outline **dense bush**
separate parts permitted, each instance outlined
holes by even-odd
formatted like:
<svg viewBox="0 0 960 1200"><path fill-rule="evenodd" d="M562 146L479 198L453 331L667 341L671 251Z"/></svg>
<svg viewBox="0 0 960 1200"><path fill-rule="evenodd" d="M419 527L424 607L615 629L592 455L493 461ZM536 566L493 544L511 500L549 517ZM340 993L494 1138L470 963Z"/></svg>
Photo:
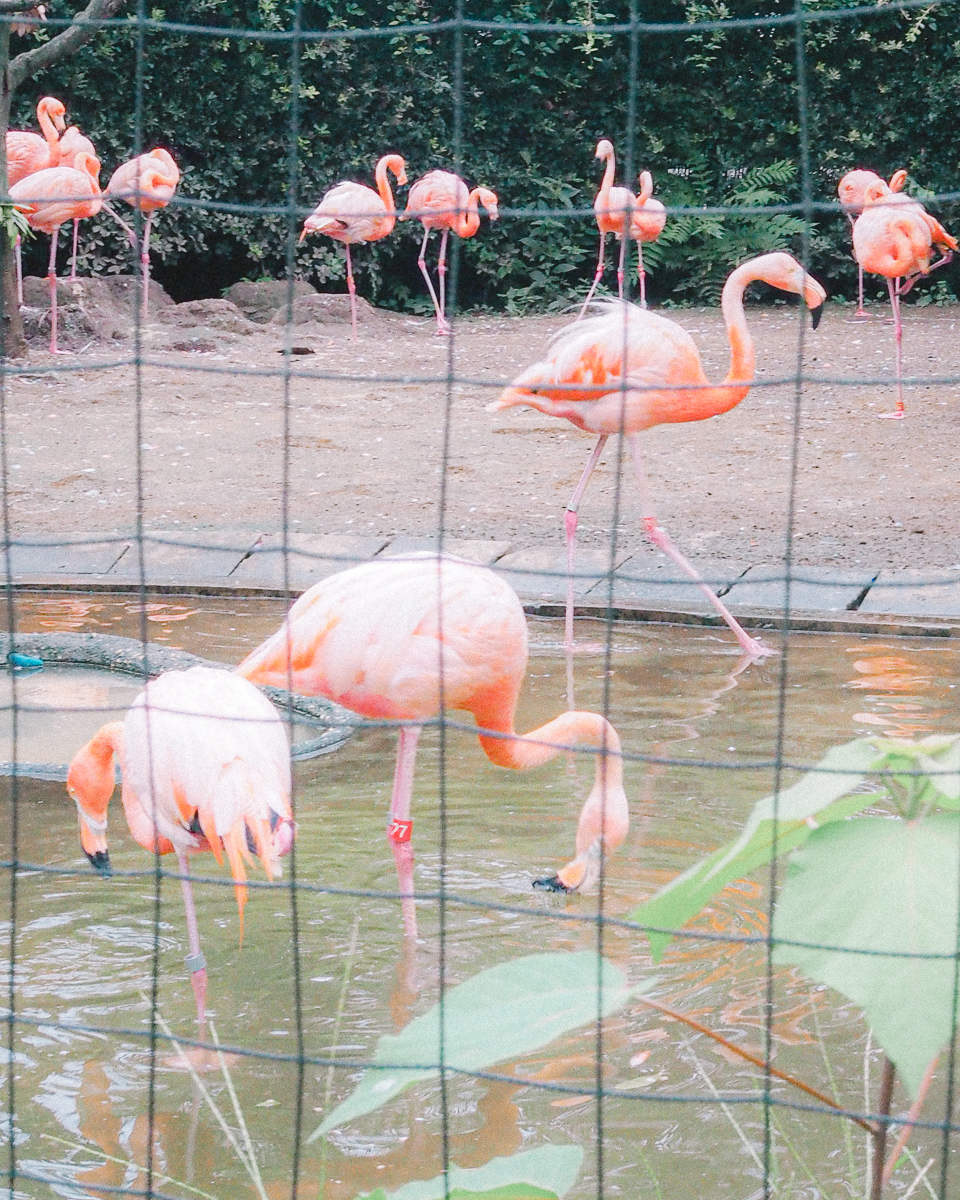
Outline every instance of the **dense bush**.
<svg viewBox="0 0 960 1200"><path fill-rule="evenodd" d="M464 175L499 192L502 207L534 211L505 217L462 246L461 302L509 308L564 304L587 287L595 259L597 236L592 217L537 217L535 211L589 209L600 177L593 148L601 135L615 140L622 172L627 160L629 34L603 34L602 26L630 18L625 4L582 0L491 0L467 7L467 16L500 21L594 22L601 32L468 31L464 34L462 121ZM238 278L284 273L288 222L282 213L222 212L202 202L281 207L288 201L292 49L285 43L163 31L146 34L143 145L168 145L184 167L182 195L200 203L165 212L155 227L157 275L180 298L215 294ZM795 30L785 26L646 34L639 38L633 165L653 171L658 196L668 205L771 204L801 200L801 150ZM813 199L831 201L839 174L855 165L885 173L906 165L914 185L948 193L960 171L960 128L955 118L960 80L960 36L951 9L928 8L899 12L880 7L867 18L812 20L805 29ZM297 183L301 207L311 207L326 188L343 177L370 182L376 157L391 150L405 155L411 177L454 163L454 34L426 28L413 34L308 42L302 46ZM133 33L110 31L16 95L11 125L30 128L36 98L47 91L65 98L72 118L95 140L107 173L133 151L136 77ZM726 271L745 254L776 246L801 246L796 216L673 216L659 245L646 248L654 299L713 300ZM360 290L381 305L427 307L415 261L420 226L410 223L355 256ZM303 28L328 31L449 19L453 3L418 0L304 0ZM290 0L182 0L176 7L152 9L152 17L207 26L270 31L290 26ZM810 243L812 267L832 292L852 295L855 282L847 222L839 213L817 213ZM749 0L651 0L639 14L647 22L690 22L757 15ZM128 270L130 250L107 217L83 223L81 271ZM296 249L297 272L331 291L344 288L342 251L316 236ZM766 0L766 15L790 14L792 1ZM42 271L43 248L33 246L29 265ZM960 214L944 204L938 210L948 227ZM813 0L806 9L814 14L835 0Z"/></svg>

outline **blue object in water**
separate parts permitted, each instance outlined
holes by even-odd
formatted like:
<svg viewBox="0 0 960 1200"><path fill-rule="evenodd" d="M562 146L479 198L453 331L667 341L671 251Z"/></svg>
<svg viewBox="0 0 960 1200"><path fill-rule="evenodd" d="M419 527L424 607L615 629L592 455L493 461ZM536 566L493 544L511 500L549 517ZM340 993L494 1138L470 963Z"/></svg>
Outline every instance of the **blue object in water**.
<svg viewBox="0 0 960 1200"><path fill-rule="evenodd" d="M38 658L33 657L14 652L10 652L7 657L7 660L13 670L20 673L42 670L44 666L43 660Z"/></svg>

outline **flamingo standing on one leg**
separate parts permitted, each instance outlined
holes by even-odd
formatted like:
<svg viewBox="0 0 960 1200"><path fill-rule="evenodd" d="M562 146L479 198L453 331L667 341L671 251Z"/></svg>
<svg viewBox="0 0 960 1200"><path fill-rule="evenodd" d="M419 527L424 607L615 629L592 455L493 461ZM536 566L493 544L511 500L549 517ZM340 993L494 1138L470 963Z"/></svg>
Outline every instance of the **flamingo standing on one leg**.
<svg viewBox="0 0 960 1200"><path fill-rule="evenodd" d="M306 220L299 240L303 240L308 233L321 232L341 242L345 250L348 292L350 296L353 340L357 341L356 291L350 252L350 244L376 241L388 236L394 228L397 216L387 173L392 171L400 187L407 183L404 159L395 153L380 158L376 166L375 175L378 191L358 183L347 181L340 183L325 193L317 207Z"/></svg>
<svg viewBox="0 0 960 1200"><path fill-rule="evenodd" d="M917 201L903 194L893 193L882 180L866 185L864 207L853 228L854 253L861 269L886 276L895 326L897 386L897 404L894 412L877 414L882 418L904 419L902 372L902 330L900 298L910 290L917 278L950 261L959 243ZM941 253L941 257L931 264L934 247Z"/></svg>
<svg viewBox="0 0 960 1200"><path fill-rule="evenodd" d="M475 235L480 226L479 205L483 205L491 221L498 220L498 197L493 191L480 187L469 190L461 178L450 172L434 170L415 182L410 190L403 218L418 218L423 225L425 232L418 260L419 268L425 280L435 309L437 321L436 335L446 335L451 331L445 316L445 287L447 242L450 231L460 238L468 238ZM439 300L424 260L427 246L432 229L442 229L438 266Z"/></svg>
<svg viewBox="0 0 960 1200"><path fill-rule="evenodd" d="M857 217L862 211L866 187L870 184L884 182L879 176L871 170L859 169L847 173L838 183L838 196L850 223L851 234ZM865 320L871 315L864 310L864 281L863 268L858 262L858 305L854 316L854 320ZM890 192L898 192L902 190L907 178L907 170L899 169L891 178L887 186Z"/></svg>
<svg viewBox="0 0 960 1200"><path fill-rule="evenodd" d="M489 569L457 559L424 554L365 564L318 582L294 603L282 628L240 664L237 673L259 684L277 683L307 695L324 694L367 718L402 721L387 831L398 872L406 935L416 937L410 811L416 748L421 725L444 708L469 711L476 719L481 747L494 764L516 770L542 765L564 748L588 744L596 753L596 781L579 817L575 858L554 877L539 884L555 890L575 890L591 885L599 874L602 856L623 842L629 824L618 735L602 715L569 711L522 737L514 731L515 710L527 663L527 628L522 606L512 589Z"/></svg>
<svg viewBox="0 0 960 1200"><path fill-rule="evenodd" d="M640 189L631 219L630 237L637 241L639 262L638 273L641 308L646 308L645 287L645 275L642 246L646 242L653 242L658 239L666 224L666 211L663 204L652 197L653 181L650 171L642 171L639 177Z"/></svg>
<svg viewBox="0 0 960 1200"><path fill-rule="evenodd" d="M186 671L169 672L148 683L122 721L106 725L72 758L66 788L78 806L81 845L92 865L103 874L111 872L106 837L108 805L115 787L114 759L118 759L122 774L121 798L131 835L148 852L177 854L186 913L190 954L186 957L201 1027L205 1019L206 974L189 874L188 855L210 849L220 864L226 852L234 881L242 931L246 897L244 861L258 855L269 878L279 878L278 858L289 852L296 832L291 813L289 749L283 722L271 703L253 686L229 672L197 666Z"/></svg>
<svg viewBox="0 0 960 1200"><path fill-rule="evenodd" d="M57 342L57 296L56 255L59 227L67 220L94 216L101 209L102 201L99 180L100 163L96 157L88 154L79 154L74 168L64 166L45 169L27 177L9 189L17 208L24 213L30 226L51 235L51 250L48 268L48 278L51 300L51 332L50 353L59 353Z"/></svg>
<svg viewBox="0 0 960 1200"><path fill-rule="evenodd" d="M734 632L745 654L756 660L774 651L747 634L657 523L649 497L638 433L658 424L702 420L730 410L746 396L754 379L755 353L744 314L743 297L747 284L760 279L782 290L802 295L817 325L826 292L788 253L776 252L747 261L730 274L722 292L722 311L731 348L730 368L721 384L712 386L704 375L696 346L689 334L674 322L632 305L608 300L604 314L568 326L556 335L547 356L519 376L487 410L493 411L524 404L550 415L566 418L580 429L599 433L599 439L565 515L568 570L566 625L569 695L572 691L573 573L575 554L576 508L608 435L622 431L628 438L639 488L645 536L701 586L710 602Z"/></svg>
<svg viewBox="0 0 960 1200"><path fill-rule="evenodd" d="M180 179L180 171L171 154L163 148L157 148L123 164L114 172L107 186L106 194L112 198L122 199L146 215L141 248L142 290L142 319L146 321L148 313L150 269L149 252L150 231L154 213L170 203ZM125 229L135 251L137 247L136 233L113 209L108 202L104 207Z"/></svg>
<svg viewBox="0 0 960 1200"><path fill-rule="evenodd" d="M88 137L82 134L77 126L73 125L66 129L61 137L59 145L60 157L60 165L69 166L75 166L79 154L87 154L98 158L95 147ZM75 218L73 222L73 233L70 282L74 282L77 277L76 272L78 252L78 241L79 219Z"/></svg>
<svg viewBox="0 0 960 1200"><path fill-rule="evenodd" d="M616 168L614 146L608 139L601 139L596 146L595 157L605 162L603 179L593 207L600 234L600 242L597 266L593 282L579 314L582 319L603 276L605 255L605 242L607 234L613 233L621 243L617 275L619 298L624 299L624 275L625 254L629 239L630 218L636 206L637 198L628 188L613 186Z"/></svg>
<svg viewBox="0 0 960 1200"><path fill-rule="evenodd" d="M29 175L60 164L60 135L65 129L65 107L60 100L48 96L42 98L37 105L37 118L42 131L42 136L26 131L7 131L6 138L8 189ZM15 255L18 303L23 305L21 242L18 234L15 243Z"/></svg>

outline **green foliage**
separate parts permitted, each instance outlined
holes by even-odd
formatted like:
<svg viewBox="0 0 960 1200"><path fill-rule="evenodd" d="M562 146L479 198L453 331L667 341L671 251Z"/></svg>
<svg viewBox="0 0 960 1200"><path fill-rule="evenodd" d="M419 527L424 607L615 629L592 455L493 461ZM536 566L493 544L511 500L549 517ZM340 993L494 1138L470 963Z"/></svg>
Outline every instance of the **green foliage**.
<svg viewBox="0 0 960 1200"><path fill-rule="evenodd" d="M791 787L758 802L739 838L684 873L629 915L649 928L655 959L661 956L675 931L692 918L729 882L793 850L772 923L775 963L799 965L810 977L840 991L862 1007L880 1043L914 1095L930 1060L950 1037L959 1017L954 1008L960 902L960 735L917 740L863 738L832 749L815 769ZM886 800L896 818L851 816ZM870 777L885 793L862 786Z"/></svg>
<svg viewBox="0 0 960 1200"><path fill-rule="evenodd" d="M0 204L0 229L7 240L8 244L13 244L18 236L25 241L33 238L33 232L23 214L13 203Z"/></svg>
<svg viewBox="0 0 960 1200"><path fill-rule="evenodd" d="M494 1158L480 1168L466 1169L451 1165L448 1176L440 1175L429 1181L418 1181L407 1184L392 1192L379 1189L357 1200L443 1200L448 1194L451 1200L558 1200L574 1185L582 1164L583 1150L579 1146L549 1144L509 1156Z"/></svg>
<svg viewBox="0 0 960 1200"><path fill-rule="evenodd" d="M597 233L590 209L600 179L593 151L600 136L615 141L623 182L632 185L640 168L650 169L663 202L697 207L799 202L800 123L797 105L795 36L791 26L668 33L641 38L633 145L627 145L629 37L603 33L604 25L629 18L628 0L492 0L466 13L494 21L589 22L589 27L552 35L513 30L467 31L463 37L462 174L497 191L504 209L556 210L561 216L506 216L457 248L461 304L524 309L568 304L586 291L595 261ZM455 35L429 27L454 15L453 0L303 0L303 27L324 33L421 23L419 32L303 43L295 174L299 209L311 208L326 189L344 177L371 183L376 158L391 150L405 155L412 179L433 168L456 166ZM960 171L960 127L954 119L960 60L954 20L936 8L900 12L891 5L866 19L816 22L806 26L812 190L815 201L835 201L838 176L853 166L871 167L886 176L902 165L926 188L950 192ZM143 146L168 145L185 169L180 193L196 200L282 208L287 203L291 149L291 48L288 43L160 31L146 33ZM283 274L292 222L283 212L216 211L192 207L166 209L155 225L157 276L179 295L212 295L241 277ZM35 100L45 92L62 96L72 119L94 139L107 173L133 153L136 76L134 31L117 27L16 94L11 126L33 128ZM688 215L670 218L660 244L646 246L652 298L712 299L724 274L739 257L788 244L796 250L799 228L796 215ZM359 288L378 304L424 307L425 298L415 259L420 225L403 222L391 236L355 255ZM293 0L185 0L149 10L152 17L207 26L272 31L291 27ZM848 223L841 214L820 213L810 236L811 268L831 292L856 293ZM754 17L758 8L747 0L649 0L640 15L651 22ZM84 222L82 270L129 271L130 251L105 217ZM296 272L325 288L344 289L342 251L317 236L296 247ZM957 265L937 280L956 292ZM949 229L958 208L942 205L938 213ZM42 247L31 249L32 269L42 271ZM781 0L762 11L792 12ZM879 296L883 284L871 278L867 290Z"/></svg>
<svg viewBox="0 0 960 1200"><path fill-rule="evenodd" d="M589 952L576 953L549 953L527 956L489 968L446 992L442 1009L439 1004L409 1024L397 1035L380 1037L371 1068L364 1073L353 1093L326 1117L309 1141L350 1120L378 1109L414 1082L439 1076L441 1016L445 1065L468 1071L483 1070L500 1061L512 1059L542 1047L569 1030L619 1009L638 988L631 989L619 968ZM655 981L647 981L640 990L647 990Z"/></svg>

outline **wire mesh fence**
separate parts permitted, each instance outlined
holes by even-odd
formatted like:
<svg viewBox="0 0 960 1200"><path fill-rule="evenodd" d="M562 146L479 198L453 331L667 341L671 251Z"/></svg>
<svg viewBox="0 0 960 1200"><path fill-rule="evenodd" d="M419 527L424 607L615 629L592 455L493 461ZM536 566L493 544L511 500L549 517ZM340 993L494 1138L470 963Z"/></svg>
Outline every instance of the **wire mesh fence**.
<svg viewBox="0 0 960 1200"><path fill-rule="evenodd" d="M773 510L779 562L751 574L731 556L704 566L706 584L734 613L709 611L679 558L636 553L644 532L667 554L627 410L653 392L682 394L692 406L720 389L677 377L660 384L623 366L612 383L540 379L524 393L532 475L548 418L570 418L574 403L612 397L614 429L572 421L599 436L597 502L575 566L561 552L561 515L485 510L485 550L466 526L456 477L483 411L515 378L495 324L484 370L464 350L465 309L483 292L463 240L450 237L443 293L451 336L397 355L381 325L339 338L312 364L295 318L299 277L342 278L337 250L304 261L300 233L317 200L302 171L314 115L315 50L425 38L449 114L449 170L468 174L466 140L485 60L504 37L601 44L627 66L608 118L628 182L643 168L645 54L664 39L781 33L794 43L782 104L795 139L800 199L788 204L769 179L728 205L667 204L666 224L706 231L717 217L745 222L740 258L791 245L803 270L794 291L812 308L821 222L844 220L839 204L823 201L807 45L811 29L889 20L891 12L950 21L955 6L915 2L831 8L800 4L739 18L718 7L667 21L577 7L577 20L487 19L464 6L368 27L362 10L320 16L298 1L264 28L173 21L138 2L135 12L95 22L124 39L134 77L130 154L147 152L153 57L178 38L187 73L191 45L247 43L282 48L286 130L269 132L283 202L254 203L178 190L168 212L259 229L287 283L270 352L175 359L129 295L130 343L61 359L0 364L6 627L5 742L5 1186L10 1197L52 1195L415 1197L673 1196L682 1188L749 1196L952 1194L960 885L954 576L942 568L884 575L867 561L824 575L797 542L811 388L891 387L890 371L813 369L803 302L767 331L786 348L766 378L733 361L726 384L744 382L784 420ZM31 535L17 485L23 389L91 377L126 400L108 443L125 478L110 502L115 533ZM208 433L227 422L270 423L254 488L267 536L175 531L173 495L155 495L154 432L169 420L194 478L222 470L190 422L209 396ZM300 468L324 446L306 427L347 432L358 386L399 407L405 388L430 388L435 403L418 454L403 442L400 496L430 505L398 539L392 498L356 533L335 500L343 483L377 495L377 449L359 455L352 477ZM280 783L257 774L232 824L191 799L189 773L222 736L228 761L274 762ZM250 679L266 688L275 710L194 709L145 684L192 667L220 694ZM543 228L594 232L592 208L567 202L516 205L501 191L497 215L518 245ZM544 306L571 311L520 333L524 366L550 357L547 335L577 316L594 263ZM113 731L94 744L99 800L74 774L83 859L64 786L67 765L102 724ZM319 579L325 626L301 643L294 598ZM403 304L412 295L385 287L392 259L373 256L359 290ZM607 308L611 357L634 353L631 310ZM260 740L281 720L294 749L292 783ZM104 822L116 768L135 848ZM232 873L168 857L180 840L228 858ZM945 609L885 607L882 592L947 596ZM908 395L959 383L949 370L922 375L907 367ZM513 555L496 522L509 520L535 547ZM340 660L324 660L328 629L341 629ZM189 378L194 393L171 404L168 384ZM552 774L499 771L543 764L560 752ZM482 466L490 491L505 468L500 460ZM943 190L924 201L948 208L960 193ZM649 337L660 348L674 336L663 321ZM419 286L411 235L405 270ZM135 240L147 217L133 205Z"/></svg>

